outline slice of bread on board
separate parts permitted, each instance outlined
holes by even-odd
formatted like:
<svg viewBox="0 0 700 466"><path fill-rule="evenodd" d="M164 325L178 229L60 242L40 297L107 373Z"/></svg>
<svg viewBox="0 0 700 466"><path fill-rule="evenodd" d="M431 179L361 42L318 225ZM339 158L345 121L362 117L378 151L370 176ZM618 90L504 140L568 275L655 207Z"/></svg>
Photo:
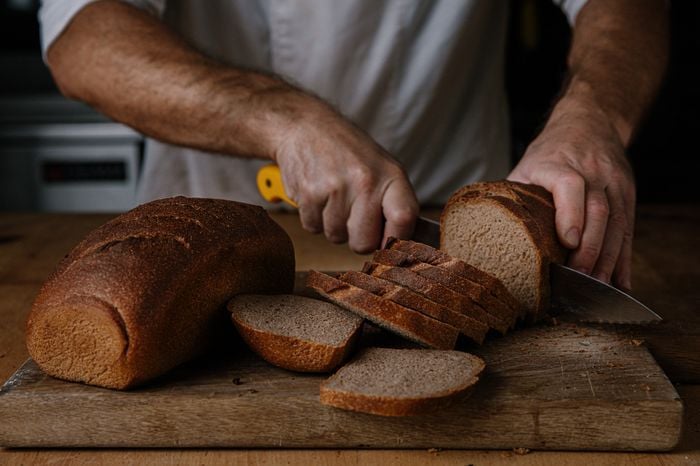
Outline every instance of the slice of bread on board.
<svg viewBox="0 0 700 466"><path fill-rule="evenodd" d="M255 295L247 294L234 297L227 305L233 322L239 333L251 349L271 364L285 369L302 372L330 372L346 360L353 348L361 332L363 319L339 306L316 299L294 295Z"/></svg>

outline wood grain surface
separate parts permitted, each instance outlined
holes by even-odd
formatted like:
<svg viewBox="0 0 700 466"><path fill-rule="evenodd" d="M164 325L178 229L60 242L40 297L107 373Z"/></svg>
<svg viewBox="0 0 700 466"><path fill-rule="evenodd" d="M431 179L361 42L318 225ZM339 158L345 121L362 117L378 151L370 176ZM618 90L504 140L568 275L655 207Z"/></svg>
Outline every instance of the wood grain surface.
<svg viewBox="0 0 700 466"><path fill-rule="evenodd" d="M679 441L683 406L676 391L645 348L609 330L565 325L553 326L539 325L490 340L485 346L469 349L484 358L488 368L470 398L427 416L391 418L348 412L319 404L319 384L326 377L300 374L275 368L233 341L236 349L225 355L204 357L173 372L148 387L122 392L59 381L42 373L30 360L0 390L4 422L0 426L0 445L18 447L230 447L291 448L512 448L582 450L671 450ZM365 339L368 345L400 343L382 332L370 331Z"/></svg>
<svg viewBox="0 0 700 466"><path fill-rule="evenodd" d="M641 205L638 210L635 244L633 294L661 314L676 329L666 331L660 327L651 332L645 329L633 329L672 379L684 383L675 385L686 408L681 443L672 453L595 453L530 451L384 450L276 450L176 449L160 450L60 449L0 449L0 464L116 464L373 464L400 465L445 464L515 464L519 465L618 464L651 465L700 464L700 386L694 384L700 379L697 325L700 319L700 273L697 266L700 256L697 239L700 235L700 205ZM59 259L86 233L109 218L105 215L0 214L0 376L4 381L27 359L23 338L24 321L30 304L39 287ZM345 246L332 246L320 237L302 231L295 215L275 214L276 218L294 239L299 269L337 270L359 268L365 259L349 252ZM678 340L672 337L677 329L682 334ZM4 415L0 405L0 423Z"/></svg>

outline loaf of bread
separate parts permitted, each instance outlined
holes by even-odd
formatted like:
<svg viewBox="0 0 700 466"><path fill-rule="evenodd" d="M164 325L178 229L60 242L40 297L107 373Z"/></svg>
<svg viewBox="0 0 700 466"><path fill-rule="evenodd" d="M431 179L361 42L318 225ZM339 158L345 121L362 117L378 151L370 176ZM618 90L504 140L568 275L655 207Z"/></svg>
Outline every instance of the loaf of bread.
<svg viewBox="0 0 700 466"><path fill-rule="evenodd" d="M563 262L567 250L559 243L555 230L553 201L545 189L508 181L500 181L461 188L450 198L441 216L441 248L444 252L497 277L522 304L532 319L538 319L549 306L549 266L551 262Z"/></svg>
<svg viewBox="0 0 700 466"><path fill-rule="evenodd" d="M455 400L467 395L478 380L485 367L484 361L476 356L456 351L409 349L368 348L357 357L322 384L320 390L320 401L327 405L348 410L386 416L402 416L432 413L437 409L443 408Z"/></svg>
<svg viewBox="0 0 700 466"><path fill-rule="evenodd" d="M31 356L46 373L59 378L112 388L125 389L145 382L192 358L206 347L219 318L225 317L225 303L235 295L242 293L287 293L292 291L294 282L294 253L290 238L260 207L230 201L177 197L150 202L119 216L93 231L64 258L40 290L29 315L26 334L27 347Z"/></svg>
<svg viewBox="0 0 700 466"><path fill-rule="evenodd" d="M361 332L363 321L361 317L334 304L307 297L292 295L263 295L245 294L234 297L227 305L233 322L239 333L251 349L271 364L286 369L301 372L329 372L337 368L350 354Z"/></svg>

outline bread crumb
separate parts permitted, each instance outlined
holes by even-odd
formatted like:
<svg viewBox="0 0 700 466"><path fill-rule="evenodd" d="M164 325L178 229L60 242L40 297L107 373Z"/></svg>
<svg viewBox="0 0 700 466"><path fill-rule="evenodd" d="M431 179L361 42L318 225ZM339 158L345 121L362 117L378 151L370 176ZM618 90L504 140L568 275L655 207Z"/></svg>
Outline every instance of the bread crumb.
<svg viewBox="0 0 700 466"><path fill-rule="evenodd" d="M646 384L641 384L640 386L644 391L649 392L653 391L653 390L650 385Z"/></svg>
<svg viewBox="0 0 700 466"><path fill-rule="evenodd" d="M633 339L632 338L631 343L636 346L641 346L644 342L644 340L637 339Z"/></svg>
<svg viewBox="0 0 700 466"><path fill-rule="evenodd" d="M585 346L590 346L591 344L592 343L588 340L582 340L584 341L580 341L579 344Z"/></svg>
<svg viewBox="0 0 700 466"><path fill-rule="evenodd" d="M516 447L518 448L513 448L513 452L518 455L525 455L529 453L530 451L530 449L521 447Z"/></svg>
<svg viewBox="0 0 700 466"><path fill-rule="evenodd" d="M440 448L429 448L428 451L428 453L435 454L437 454L443 450Z"/></svg>
<svg viewBox="0 0 700 466"><path fill-rule="evenodd" d="M232 383L235 385L240 385L244 383L245 382L242 382L240 378L237 377L232 380Z"/></svg>

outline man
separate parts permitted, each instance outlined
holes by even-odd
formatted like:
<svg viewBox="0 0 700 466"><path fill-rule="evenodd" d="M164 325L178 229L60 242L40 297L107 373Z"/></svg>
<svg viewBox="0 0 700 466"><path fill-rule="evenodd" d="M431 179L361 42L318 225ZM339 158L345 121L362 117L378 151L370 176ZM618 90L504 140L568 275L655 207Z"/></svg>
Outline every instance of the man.
<svg viewBox="0 0 700 466"><path fill-rule="evenodd" d="M546 124L515 169L508 174L508 128L503 80L503 63L507 2L501 0L378 1L374 0L231 0L195 1L135 0L123 1L45 0L40 15L46 59L61 90L150 136L141 191L142 200L181 193L258 202L254 189L255 158L273 160L280 166L288 194L298 203L302 226L335 242L347 242L356 252L369 252L388 236L407 237L412 230L420 203L441 204L459 186L478 179L507 178L543 186L555 196L557 233L571 250L569 265L629 290L635 190L625 150L659 86L665 65L667 43L666 6L663 0L564 0L560 2L574 28L567 83Z"/></svg>

